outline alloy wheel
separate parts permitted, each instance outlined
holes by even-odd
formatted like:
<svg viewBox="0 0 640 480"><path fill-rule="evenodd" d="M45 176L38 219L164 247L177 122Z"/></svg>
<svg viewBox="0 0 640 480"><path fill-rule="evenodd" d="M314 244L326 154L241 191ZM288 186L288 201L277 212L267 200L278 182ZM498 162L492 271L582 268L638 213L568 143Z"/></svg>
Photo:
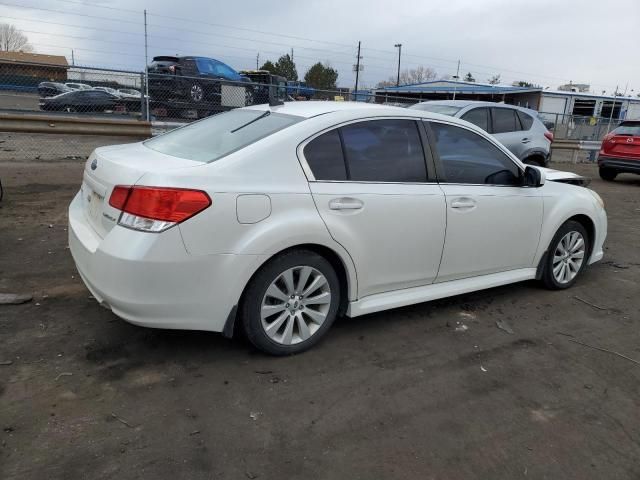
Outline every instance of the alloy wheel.
<svg viewBox="0 0 640 480"><path fill-rule="evenodd" d="M318 270L309 266L297 266L288 269L281 273L268 287L262 301L261 308L261 320L264 331L271 340L282 345L292 345L305 341L315 334L325 321L329 313L331 302L331 290L327 278Z"/></svg>
<svg viewBox="0 0 640 480"><path fill-rule="evenodd" d="M193 101L198 102L202 100L204 96L204 92L201 86L196 84L191 87L190 91L190 95Z"/></svg>
<svg viewBox="0 0 640 480"><path fill-rule="evenodd" d="M585 250L585 241L583 236L580 232L572 231L564 235L557 245L554 254L552 266L554 279L560 284L566 284L572 281L577 275L581 267L584 260Z"/></svg>

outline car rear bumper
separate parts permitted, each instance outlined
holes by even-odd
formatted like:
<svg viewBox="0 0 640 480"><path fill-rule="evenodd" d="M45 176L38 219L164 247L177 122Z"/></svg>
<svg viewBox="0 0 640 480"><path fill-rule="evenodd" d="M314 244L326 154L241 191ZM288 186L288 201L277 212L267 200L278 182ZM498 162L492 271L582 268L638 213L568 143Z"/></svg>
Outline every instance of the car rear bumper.
<svg viewBox="0 0 640 480"><path fill-rule="evenodd" d="M221 332L230 313L238 301L248 279L262 261L262 256L229 254L194 256L186 251L179 228L174 227L160 234L144 233L116 226L101 239L86 219L79 196L75 197L69 208L69 247L81 278L96 299L126 321L140 326L175 329L203 330Z"/></svg>
<svg viewBox="0 0 640 480"><path fill-rule="evenodd" d="M620 172L636 173L640 174L640 159L636 159L621 157L615 157L603 155L600 155L597 161L598 165L603 168L610 168Z"/></svg>

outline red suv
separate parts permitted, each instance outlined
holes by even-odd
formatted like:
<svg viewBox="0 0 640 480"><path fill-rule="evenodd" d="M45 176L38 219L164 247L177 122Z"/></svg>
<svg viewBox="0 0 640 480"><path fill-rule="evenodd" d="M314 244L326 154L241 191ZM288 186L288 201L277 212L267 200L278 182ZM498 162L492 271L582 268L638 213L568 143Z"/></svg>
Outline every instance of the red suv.
<svg viewBox="0 0 640 480"><path fill-rule="evenodd" d="M614 180L618 173L633 173L640 174L640 120L635 121L624 121L614 130L604 137L598 159L599 171L600 177L605 180L610 181Z"/></svg>

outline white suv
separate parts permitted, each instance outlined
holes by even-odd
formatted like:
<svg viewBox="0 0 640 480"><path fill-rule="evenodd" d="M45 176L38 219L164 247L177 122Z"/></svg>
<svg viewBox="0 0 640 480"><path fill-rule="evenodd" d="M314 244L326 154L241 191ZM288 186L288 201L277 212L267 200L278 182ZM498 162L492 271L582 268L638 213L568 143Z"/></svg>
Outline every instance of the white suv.
<svg viewBox="0 0 640 480"><path fill-rule="evenodd" d="M607 222L601 198L593 191L563 182L573 174L525 166L487 133L464 121L422 111L344 102L293 102L280 106L257 105L220 114L141 143L98 148L87 160L82 187L69 208L69 244L79 272L94 296L124 320L143 326L216 331L230 335L240 326L254 345L271 354L292 354L309 348L325 334L338 314L355 316L524 280L540 279L550 288L569 288L586 265L602 258Z"/></svg>

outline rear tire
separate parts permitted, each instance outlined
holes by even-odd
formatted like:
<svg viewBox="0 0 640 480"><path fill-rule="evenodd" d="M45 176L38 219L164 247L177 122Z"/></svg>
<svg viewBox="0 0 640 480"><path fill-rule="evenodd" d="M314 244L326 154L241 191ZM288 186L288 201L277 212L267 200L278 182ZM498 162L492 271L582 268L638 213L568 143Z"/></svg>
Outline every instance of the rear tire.
<svg viewBox="0 0 640 480"><path fill-rule="evenodd" d="M614 170L610 168L606 167L600 167L599 170L599 174L602 179L606 181L612 181L616 178L617 174L618 173Z"/></svg>
<svg viewBox="0 0 640 480"><path fill-rule="evenodd" d="M586 266L590 249L590 240L586 229L577 221L569 220L560 227L554 236L548 248L542 277L542 281L548 289L556 290L569 288L575 283L579 275Z"/></svg>
<svg viewBox="0 0 640 480"><path fill-rule="evenodd" d="M318 343L330 328L336 317L340 299L340 285L338 277L329 261L312 251L302 249L289 251L275 257L265 264L252 278L244 293L240 312L245 333L250 342L261 351L276 356L289 355L303 352Z"/></svg>

